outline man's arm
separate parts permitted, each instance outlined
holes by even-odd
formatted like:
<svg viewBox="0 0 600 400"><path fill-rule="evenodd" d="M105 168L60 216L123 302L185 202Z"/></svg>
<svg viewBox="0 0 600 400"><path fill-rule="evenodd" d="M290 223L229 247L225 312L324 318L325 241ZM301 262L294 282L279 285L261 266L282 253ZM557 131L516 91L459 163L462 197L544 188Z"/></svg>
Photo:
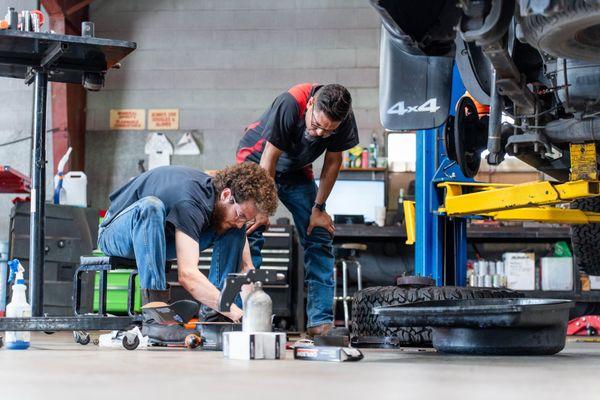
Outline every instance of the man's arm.
<svg viewBox="0 0 600 400"><path fill-rule="evenodd" d="M342 152L331 152L327 151L325 155L324 163L320 178L320 182L315 202L318 204L324 204L329 196L337 179L342 162ZM310 235L314 227L321 227L325 229L331 234L333 235L335 229L332 218L325 212L313 207L309 225L307 230L307 234Z"/></svg>
<svg viewBox="0 0 600 400"><path fill-rule="evenodd" d="M260 160L260 166L268 172L271 177L275 177L276 166L277 162L283 151L278 148L274 145L268 141L267 141ZM247 234L251 234L253 232L258 228L262 226L269 227L269 220L268 215L262 214L258 214L255 219L255 222L251 225L247 227Z"/></svg>
<svg viewBox="0 0 600 400"><path fill-rule="evenodd" d="M242 264L241 271L242 273L246 273L251 270L255 268L252 261L250 248L249 243L247 237L245 239L245 243L242 255Z"/></svg>
<svg viewBox="0 0 600 400"><path fill-rule="evenodd" d="M220 291L198 270L199 250L198 243L188 235L177 229L175 235L176 253L177 257L178 277L179 283L198 301L216 310L219 310L219 304ZM243 315L242 310L234 304L230 307L230 312L224 312L223 315L235 321L239 320Z"/></svg>
<svg viewBox="0 0 600 400"><path fill-rule="evenodd" d="M267 141L260 160L260 166L267 171L272 178L276 177L275 176L276 166L277 162L283 151L278 148L274 145L268 141Z"/></svg>
<svg viewBox="0 0 600 400"><path fill-rule="evenodd" d="M255 268L252 261L250 248L249 243L247 238L245 238L245 243L242 255L242 260L241 273L246 273ZM247 296L251 293L252 289L252 285L248 284L242 286L241 291L241 297L243 302L245 303Z"/></svg>

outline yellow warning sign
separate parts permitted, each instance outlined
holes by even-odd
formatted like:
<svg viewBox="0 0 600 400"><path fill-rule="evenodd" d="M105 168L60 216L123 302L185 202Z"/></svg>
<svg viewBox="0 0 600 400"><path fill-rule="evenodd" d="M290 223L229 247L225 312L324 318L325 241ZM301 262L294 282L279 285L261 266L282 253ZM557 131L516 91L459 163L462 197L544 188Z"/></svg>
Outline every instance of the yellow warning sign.
<svg viewBox="0 0 600 400"><path fill-rule="evenodd" d="M110 109L110 130L145 130L145 109Z"/></svg>
<svg viewBox="0 0 600 400"><path fill-rule="evenodd" d="M150 130L175 130L179 129L179 109L149 109L148 128Z"/></svg>
<svg viewBox="0 0 600 400"><path fill-rule="evenodd" d="M597 172L596 143L587 143L585 144L570 144L570 151L571 169L570 180L597 180L598 176Z"/></svg>

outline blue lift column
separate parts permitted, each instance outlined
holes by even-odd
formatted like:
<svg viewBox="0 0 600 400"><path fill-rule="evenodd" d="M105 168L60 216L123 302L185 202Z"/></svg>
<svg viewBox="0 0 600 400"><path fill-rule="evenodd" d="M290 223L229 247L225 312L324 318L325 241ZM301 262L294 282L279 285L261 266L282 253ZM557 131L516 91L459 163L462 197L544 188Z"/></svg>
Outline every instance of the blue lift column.
<svg viewBox="0 0 600 400"><path fill-rule="evenodd" d="M448 159L445 152L444 139L444 133L445 125L433 129L417 131L416 136L416 148L417 154L415 184L416 218L415 265L415 274L419 276L429 276L435 280L437 285L453 285L464 286L466 282L466 220L461 218L448 219L444 216L439 216L438 209L442 202L439 192L436 187L437 183L445 181L473 181L464 177L456 163ZM450 111L450 115L454 115L456 104L466 91L456 67L454 67Z"/></svg>

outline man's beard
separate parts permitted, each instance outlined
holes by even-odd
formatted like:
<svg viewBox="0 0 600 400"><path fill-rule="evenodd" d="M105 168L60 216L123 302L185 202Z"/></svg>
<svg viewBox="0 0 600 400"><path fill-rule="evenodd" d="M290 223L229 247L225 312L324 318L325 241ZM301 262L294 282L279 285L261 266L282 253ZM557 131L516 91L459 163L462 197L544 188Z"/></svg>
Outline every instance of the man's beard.
<svg viewBox="0 0 600 400"><path fill-rule="evenodd" d="M226 213L226 207L217 201L215 204L210 220L212 226L218 234L224 233L226 229L224 225Z"/></svg>
<svg viewBox="0 0 600 400"><path fill-rule="evenodd" d="M311 142L315 142L315 141L319 140L319 137L314 136L316 137L311 136L308 130L309 129L305 129L304 133L304 137L307 141Z"/></svg>

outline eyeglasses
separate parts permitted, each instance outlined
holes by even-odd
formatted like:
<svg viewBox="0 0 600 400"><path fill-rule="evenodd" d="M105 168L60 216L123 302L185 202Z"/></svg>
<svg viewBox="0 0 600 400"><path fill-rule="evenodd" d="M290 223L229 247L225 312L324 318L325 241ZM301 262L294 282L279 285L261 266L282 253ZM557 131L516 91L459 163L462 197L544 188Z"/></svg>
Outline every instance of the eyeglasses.
<svg viewBox="0 0 600 400"><path fill-rule="evenodd" d="M251 225L254 221L254 219L250 219L247 217L245 215L241 210L241 207L237 202L235 198L232 193L231 197L233 201L233 204L237 206L234 210L236 214L236 220L237 220L246 224L250 223Z"/></svg>
<svg viewBox="0 0 600 400"><path fill-rule="evenodd" d="M330 136L334 133L335 129L326 129L316 122L315 114L314 113L315 107L314 102L311 108L311 129L315 130L319 129L322 133L321 137L326 138Z"/></svg>

